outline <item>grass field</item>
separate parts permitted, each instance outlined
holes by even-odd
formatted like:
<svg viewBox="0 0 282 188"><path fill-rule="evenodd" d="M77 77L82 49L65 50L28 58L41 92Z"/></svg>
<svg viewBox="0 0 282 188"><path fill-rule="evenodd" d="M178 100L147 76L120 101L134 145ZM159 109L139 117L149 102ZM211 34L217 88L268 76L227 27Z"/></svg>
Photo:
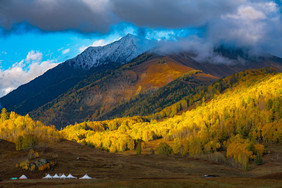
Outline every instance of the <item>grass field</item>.
<svg viewBox="0 0 282 188"><path fill-rule="evenodd" d="M259 166L252 164L248 171L243 170L210 161L186 157L178 156L151 155L147 150L152 147L158 143L149 143L144 150L143 155L137 155L132 151L114 154L102 151L83 145L68 141L63 141L57 144L43 147L35 149L39 152L40 158L56 158L58 162L57 166L53 169L43 172L31 172L23 171L16 167L16 163L23 161L27 158L28 151L19 152L15 150L14 144L4 141L0 141L0 187L73 187L176 187L282 187L282 146L273 146L266 149L270 152L264 156L264 164ZM70 173L78 177L82 177L86 172L89 176L97 178L92 180L44 180L40 179L47 173L53 175L56 173ZM9 180L10 177L20 177L23 173L30 179L26 180ZM202 176L206 174L218 176L217 177L207 178Z"/></svg>

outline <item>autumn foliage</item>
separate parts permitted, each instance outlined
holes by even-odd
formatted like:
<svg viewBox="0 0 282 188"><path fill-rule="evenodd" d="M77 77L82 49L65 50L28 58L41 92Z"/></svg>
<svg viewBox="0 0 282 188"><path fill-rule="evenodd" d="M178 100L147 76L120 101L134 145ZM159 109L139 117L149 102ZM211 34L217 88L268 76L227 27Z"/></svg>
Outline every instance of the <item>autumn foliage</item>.
<svg viewBox="0 0 282 188"><path fill-rule="evenodd" d="M35 147L38 143L47 142L54 142L58 141L59 137L59 133L55 128L54 126L45 126L39 121L35 121L30 118L29 115L23 116L19 115L14 112L7 112L5 108L3 108L1 113L0 126L0 139L7 140L16 143L16 149L19 150Z"/></svg>
<svg viewBox="0 0 282 188"><path fill-rule="evenodd" d="M129 150L134 148L136 144L134 140L138 140L148 141L160 138L164 138L164 140L173 141L171 152L175 154L182 153L182 155L188 155L192 156L200 154L219 152L226 152L226 157L232 158L237 166L247 169L249 160L253 160L264 154L264 147L272 144L281 142L282 138L282 121L281 102L282 74L273 72L266 69L259 70L251 70L233 75L214 84L205 91L202 95L212 99L208 101L202 99L195 109L189 110L183 113L161 121L139 117L121 118L112 120L92 122L85 122L81 124L71 125L61 131L65 138L92 145L97 148L113 152Z"/></svg>
<svg viewBox="0 0 282 188"><path fill-rule="evenodd" d="M250 70L235 74L219 81L213 84L195 95L189 101L186 97L180 101L182 107L178 109L178 103L171 106L165 109L158 114L146 117L129 117L103 121L84 122L77 124L68 126L60 131L57 131L53 126L49 127L43 125L38 121L34 121L28 116L22 116L18 115L13 112L9 113L3 108L0 121L0 138L19 143L17 149L24 149L31 146L36 142L49 141L57 141L60 134L66 139L89 145L99 149L111 152L119 152L136 149L137 143L163 138L164 142L156 149L157 153L174 154L179 154L192 156L196 156L200 154L215 154L221 157L218 153L223 153L228 159L233 161L234 165L247 170L250 160L255 160L257 164L261 164L261 159L267 146L282 142L282 99L281 95L282 91L282 74L266 68L258 70ZM172 110L176 107L176 112L168 113L164 110ZM183 110L192 105L195 107L188 110ZM177 115L182 110L183 114ZM159 115L164 112L166 115Z"/></svg>

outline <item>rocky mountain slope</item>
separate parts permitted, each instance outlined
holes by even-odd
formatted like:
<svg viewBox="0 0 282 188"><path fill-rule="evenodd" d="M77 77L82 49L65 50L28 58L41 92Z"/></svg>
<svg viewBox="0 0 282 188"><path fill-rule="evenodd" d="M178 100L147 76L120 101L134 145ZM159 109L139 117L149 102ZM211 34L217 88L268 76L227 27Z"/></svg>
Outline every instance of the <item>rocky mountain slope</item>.
<svg viewBox="0 0 282 188"><path fill-rule="evenodd" d="M92 69L99 66L107 64L112 64L116 63L119 64L123 64L128 62L139 55L151 49L156 46L156 42L142 38L139 38L131 34L127 34L127 35L119 40L105 46L95 47L89 47L79 55L67 62L72 66L86 70Z"/></svg>

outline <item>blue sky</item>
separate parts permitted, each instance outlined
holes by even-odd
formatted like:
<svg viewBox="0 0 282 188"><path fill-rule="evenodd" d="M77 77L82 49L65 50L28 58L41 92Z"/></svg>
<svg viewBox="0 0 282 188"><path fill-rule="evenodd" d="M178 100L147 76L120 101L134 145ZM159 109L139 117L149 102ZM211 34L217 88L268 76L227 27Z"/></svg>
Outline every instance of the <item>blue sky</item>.
<svg viewBox="0 0 282 188"><path fill-rule="evenodd" d="M33 79L59 63L76 56L89 46L98 46L107 44L119 39L129 33L155 40L169 40L178 42L178 47L174 43L173 47L187 49L196 47L199 49L208 51L212 46L223 44L231 46L248 48L257 53L265 52L282 57L282 45L281 0L239 0L235 1L217 0L200 0L196 1L190 0L129 0L59 0L1 0L0 5L0 98L20 85Z"/></svg>
<svg viewBox="0 0 282 188"><path fill-rule="evenodd" d="M42 61L52 61L56 63L64 62L66 60L74 57L83 51L86 47L91 46L98 46L107 44L117 40L129 33L131 34L138 35L138 28L132 25L123 23L122 26L126 28L122 31L116 32L118 30L114 28L113 31L103 35L99 34L84 34L70 31L66 32L42 32L35 28L26 32L18 32L0 35L0 65L2 70L8 69L14 64L26 58L27 54L32 51L38 53L42 53ZM189 35L193 35L201 31L192 28L190 29L185 29L155 29L150 31L146 30L146 37L153 40L159 40L164 39L175 40L179 37L184 37ZM119 28L119 25L115 26Z"/></svg>
<svg viewBox="0 0 282 188"><path fill-rule="evenodd" d="M27 54L32 50L43 54L42 60L53 60L56 62L62 62L68 59L73 57L79 53L81 48L89 46L94 42L98 40L102 40L109 41L117 39L120 36L116 35L101 37L89 36L85 36L81 34L72 32L67 32L43 33L34 31L30 31L22 35L13 33L6 36L0 37L0 44L1 42L0 51L1 51L0 58L2 60L1 65L3 69L7 69L16 62L18 62L26 58Z"/></svg>

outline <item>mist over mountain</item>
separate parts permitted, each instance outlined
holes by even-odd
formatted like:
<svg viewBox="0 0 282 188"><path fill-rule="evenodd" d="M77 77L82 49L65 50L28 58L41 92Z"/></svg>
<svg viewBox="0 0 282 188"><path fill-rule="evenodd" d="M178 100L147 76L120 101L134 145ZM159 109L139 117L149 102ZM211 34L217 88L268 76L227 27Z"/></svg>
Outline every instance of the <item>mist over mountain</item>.
<svg viewBox="0 0 282 188"><path fill-rule="evenodd" d="M221 43L214 43L194 36L194 37L179 38L176 40L171 41L165 40L159 41L158 47L154 49L154 52L161 55L166 55L182 53L189 53L194 60L200 63L207 63L232 65L241 64L252 61L257 62L264 58L269 58L276 57L271 54L267 53L267 52L257 48L249 46L250 47L244 47L240 46Z"/></svg>

